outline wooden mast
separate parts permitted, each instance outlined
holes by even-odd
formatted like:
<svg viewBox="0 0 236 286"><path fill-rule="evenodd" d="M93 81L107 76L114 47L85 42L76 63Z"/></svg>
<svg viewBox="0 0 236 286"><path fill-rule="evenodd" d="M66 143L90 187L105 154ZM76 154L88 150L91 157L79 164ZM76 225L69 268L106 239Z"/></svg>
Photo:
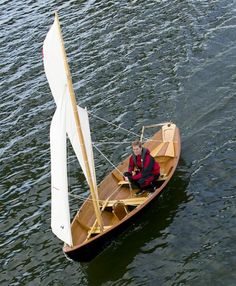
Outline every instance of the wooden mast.
<svg viewBox="0 0 236 286"><path fill-rule="evenodd" d="M65 67L68 86L71 101L76 125L76 128L79 135L79 139L82 151L83 159L85 164L86 172L88 176L88 182L90 189L93 204L97 221L101 231L103 230L103 226L101 214L99 206L97 200L98 195L97 192L97 186L94 186L92 179L90 168L88 162L88 158L86 150L85 145L84 139L82 131L76 102L75 95L72 83L70 71L68 63L62 35L58 16L57 12L55 12L55 19L58 26L58 28L63 55L64 67Z"/></svg>

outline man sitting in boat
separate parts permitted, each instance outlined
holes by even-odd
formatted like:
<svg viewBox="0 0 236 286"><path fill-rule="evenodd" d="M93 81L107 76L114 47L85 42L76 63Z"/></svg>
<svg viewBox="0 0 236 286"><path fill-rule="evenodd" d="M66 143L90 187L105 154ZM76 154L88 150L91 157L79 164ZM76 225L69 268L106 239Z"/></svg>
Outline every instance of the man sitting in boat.
<svg viewBox="0 0 236 286"><path fill-rule="evenodd" d="M130 155L128 171L124 173L125 180L127 181L129 180L134 187L136 187L140 188L140 192L143 192L145 190L153 191L156 187L156 182L160 174L160 166L150 154L150 151L142 146L142 144L140 141L136 141L132 143L132 149L133 151L131 157Z"/></svg>

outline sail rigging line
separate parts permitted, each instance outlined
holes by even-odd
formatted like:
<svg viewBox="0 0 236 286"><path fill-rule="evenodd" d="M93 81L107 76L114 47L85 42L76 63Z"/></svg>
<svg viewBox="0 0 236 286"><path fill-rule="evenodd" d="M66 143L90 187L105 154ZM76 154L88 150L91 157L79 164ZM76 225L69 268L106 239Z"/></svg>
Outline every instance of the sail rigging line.
<svg viewBox="0 0 236 286"><path fill-rule="evenodd" d="M112 163L100 149L94 144L93 145L98 152L111 164L114 168L115 169L123 176L124 176L122 172ZM131 183L128 181L129 185L130 192L131 194L132 188Z"/></svg>
<svg viewBox="0 0 236 286"><path fill-rule="evenodd" d="M139 138L141 136L136 133L125 128L110 122L105 119L98 116L93 113L94 112L88 111L89 114L94 117L106 123L107 123L107 124L122 130ZM144 137L143 137L143 138L147 139Z"/></svg>
<svg viewBox="0 0 236 286"><path fill-rule="evenodd" d="M129 141L118 142L112 141L100 141L98 142L94 141L93 144L100 145L105 144L105 145L110 144L119 145L126 144L130 144L133 142Z"/></svg>
<svg viewBox="0 0 236 286"><path fill-rule="evenodd" d="M123 177L123 173L114 165L102 151L94 144L93 143L94 148L108 161L113 168L115 168Z"/></svg>
<svg viewBox="0 0 236 286"><path fill-rule="evenodd" d="M130 144L131 146L132 142L133 141L117 141L119 142L115 141L94 141L91 143L98 145L106 145L113 144L115 145ZM160 143L164 141L160 140L157 140L148 138L144 141L142 141L143 144L147 142L160 142Z"/></svg>
<svg viewBox="0 0 236 286"><path fill-rule="evenodd" d="M84 202L87 200L91 201L91 199L85 198L83 196L74 194L70 192L68 193L69 195L70 196L74 198L78 199Z"/></svg>
<svg viewBox="0 0 236 286"><path fill-rule="evenodd" d="M123 173L114 165L102 151L97 147L95 142L92 143L94 148L99 152L110 165L115 169L123 176ZM160 142L158 141L162 142L161 140L150 140L152 141L156 141Z"/></svg>
<svg viewBox="0 0 236 286"><path fill-rule="evenodd" d="M65 69L68 88L71 101L74 118L76 124L76 128L79 136L80 145L81 145L82 154L88 179L91 195L92 195L95 214L101 231L103 230L103 226L101 214L100 209L96 202L97 196L98 196L97 191L97 186L94 185L90 168L88 161L88 157L85 145L83 133L82 128L80 123L80 119L76 102L75 95L72 83L71 75L68 63L65 49L62 34L61 32L59 20L57 12L55 14L55 20L58 30L60 39L61 49L63 56L64 67Z"/></svg>
<svg viewBox="0 0 236 286"><path fill-rule="evenodd" d="M74 194L70 192L69 191L69 196L70 196L74 198L78 199L84 202L87 201L92 201L92 199L86 198L82 197L84 196ZM121 187L122 186L118 186L109 196L110 197L112 197ZM99 200L98 198L97 202L102 204L104 201L105 200Z"/></svg>

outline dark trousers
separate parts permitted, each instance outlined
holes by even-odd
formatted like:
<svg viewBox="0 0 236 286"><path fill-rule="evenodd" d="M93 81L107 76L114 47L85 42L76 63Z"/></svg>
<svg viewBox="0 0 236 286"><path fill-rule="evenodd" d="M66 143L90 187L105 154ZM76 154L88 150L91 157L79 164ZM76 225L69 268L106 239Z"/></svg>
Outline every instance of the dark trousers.
<svg viewBox="0 0 236 286"><path fill-rule="evenodd" d="M131 187L135 189L136 188L143 189L141 190L153 189L157 187L158 183L157 181L160 175L161 174L159 174L155 176L154 175L154 180L148 185L143 186L143 185L145 181L148 177L146 178L142 178L138 180L133 180L131 177L130 173L126 172L125 174L124 172L124 176L125 176L129 178L129 182L131 183Z"/></svg>

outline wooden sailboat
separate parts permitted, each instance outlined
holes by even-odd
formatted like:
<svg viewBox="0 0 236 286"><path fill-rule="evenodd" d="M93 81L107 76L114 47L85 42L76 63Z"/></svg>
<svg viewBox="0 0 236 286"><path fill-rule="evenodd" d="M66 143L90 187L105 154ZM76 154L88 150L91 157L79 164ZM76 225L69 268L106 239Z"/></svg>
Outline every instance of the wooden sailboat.
<svg viewBox="0 0 236 286"><path fill-rule="evenodd" d="M124 181L122 174L127 170L129 157L104 178L104 180L97 186L94 164L93 153L87 110L77 106L74 93L62 37L58 17L56 13L54 22L47 35L43 47L45 72L57 107L51 123L50 134L51 156L51 179L52 183L51 192L52 196L51 205L51 228L55 235L65 243L63 249L64 253L70 258L76 261L89 261L104 249L108 242L127 227L155 198L159 196L170 180L178 164L181 146L179 128L172 122L143 127L141 141L146 128L153 128L157 129L153 137L146 141L144 146L150 150L152 156L159 162L161 169L161 175L159 179L159 185L153 193L146 192L139 196L136 195L138 189L132 189L130 184ZM70 141L86 178L90 191L90 195L76 214L71 224L70 215L68 194L66 140L66 134Z"/></svg>

